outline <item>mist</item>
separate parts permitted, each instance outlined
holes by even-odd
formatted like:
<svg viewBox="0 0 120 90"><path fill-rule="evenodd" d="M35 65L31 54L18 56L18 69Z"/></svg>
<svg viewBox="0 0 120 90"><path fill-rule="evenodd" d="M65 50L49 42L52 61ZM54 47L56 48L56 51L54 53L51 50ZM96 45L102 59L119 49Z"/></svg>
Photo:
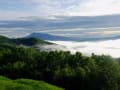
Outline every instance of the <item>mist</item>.
<svg viewBox="0 0 120 90"><path fill-rule="evenodd" d="M68 50L72 52L70 53L81 52L85 55L92 55L90 54L94 53L98 55L102 55L102 54L106 55L110 55L116 58L120 57L120 53L119 55L120 49L120 39L116 39L118 40L109 40L105 41L91 42L76 42L62 41L49 41L55 43L59 45L65 46L67 49Z"/></svg>

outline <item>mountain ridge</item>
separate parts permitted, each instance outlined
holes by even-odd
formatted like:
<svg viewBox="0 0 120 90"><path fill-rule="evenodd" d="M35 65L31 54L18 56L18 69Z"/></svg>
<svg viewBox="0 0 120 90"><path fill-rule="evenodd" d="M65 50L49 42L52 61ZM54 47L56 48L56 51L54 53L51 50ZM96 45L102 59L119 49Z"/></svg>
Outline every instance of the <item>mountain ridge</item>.
<svg viewBox="0 0 120 90"><path fill-rule="evenodd" d="M120 39L120 35L113 36L103 37L94 37L82 38L78 37L80 38L73 37L69 37L61 36L52 35L44 33L31 33L31 34L25 37L26 38L33 38L31 37L45 40L58 41L79 41L77 42L82 41L82 42L85 41L100 41L111 40Z"/></svg>

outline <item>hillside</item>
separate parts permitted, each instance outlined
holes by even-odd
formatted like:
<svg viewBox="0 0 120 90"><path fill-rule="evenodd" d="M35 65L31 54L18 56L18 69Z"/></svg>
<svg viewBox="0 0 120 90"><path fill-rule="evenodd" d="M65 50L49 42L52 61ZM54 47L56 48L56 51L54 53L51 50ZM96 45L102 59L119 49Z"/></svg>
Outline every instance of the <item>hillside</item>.
<svg viewBox="0 0 120 90"><path fill-rule="evenodd" d="M27 79L22 79L12 80L2 76L0 76L0 90L64 90L61 88L59 88L55 86L49 84L43 81L38 81Z"/></svg>
<svg viewBox="0 0 120 90"><path fill-rule="evenodd" d="M47 52L43 51L39 52L33 48L27 48L16 46L18 47L16 47L4 46L4 44L2 48L0 45L0 75L2 75L10 78L14 80L9 80L4 78L0 78L0 86L1 86L0 90L38 90L35 88L42 88L39 90L60 90L53 87L47 88L49 84L44 83L47 82L51 84L65 88L65 90L120 90L120 59L116 59L109 56L101 55L101 56L93 54L90 56L84 56L82 53L78 52L74 53L76 54L72 54L68 51L64 52L65 51L53 51ZM28 78L26 79L19 79L21 78ZM42 81L40 80L44 81L46 82L40 82ZM29 79L33 79L33 80L29 80ZM33 81L35 80L39 80L37 81Z"/></svg>
<svg viewBox="0 0 120 90"><path fill-rule="evenodd" d="M0 36L0 48L11 48L17 46L21 46L22 45L26 47L27 46L28 47L32 47L37 50L40 51L51 51L60 50L58 51L62 50L66 50L66 47L62 46L63 45L58 45L53 43L42 40L39 38L35 37L31 37L27 38L29 37L24 38L20 38L12 39L2 36Z"/></svg>
<svg viewBox="0 0 120 90"><path fill-rule="evenodd" d="M13 40L3 36L0 36L0 45L5 45L5 44L9 45L7 44L11 45L15 45L16 44L12 41Z"/></svg>
<svg viewBox="0 0 120 90"><path fill-rule="evenodd" d="M43 44L41 45L46 44L52 44L48 42L40 39L34 38L30 37L32 38L22 38L12 39L2 36L0 36L0 45L20 45L33 46L39 44L39 45Z"/></svg>
<svg viewBox="0 0 120 90"><path fill-rule="evenodd" d="M40 39L34 38L30 37L32 38L23 38L13 39L12 41L18 45L23 44L24 45L31 46L39 44L43 44L41 45L46 44L52 44L48 42Z"/></svg>

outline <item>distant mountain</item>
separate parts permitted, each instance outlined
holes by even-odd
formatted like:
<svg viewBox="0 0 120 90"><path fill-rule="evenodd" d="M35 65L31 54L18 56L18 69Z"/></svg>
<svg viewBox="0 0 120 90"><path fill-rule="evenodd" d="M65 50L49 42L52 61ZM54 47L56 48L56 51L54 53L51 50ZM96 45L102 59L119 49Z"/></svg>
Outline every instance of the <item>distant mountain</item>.
<svg viewBox="0 0 120 90"><path fill-rule="evenodd" d="M69 37L65 37L52 35L44 33L33 33L29 35L28 34L27 38L36 38L46 40L53 40L58 41L59 40L66 41L70 41L73 40L71 41L75 40Z"/></svg>
<svg viewBox="0 0 120 90"><path fill-rule="evenodd" d="M46 40L60 41L97 41L110 40L120 39L120 35L113 36L103 37L104 36L100 37L84 37L86 38L80 37L71 37L57 36L43 33L33 33L29 35L25 38L36 38Z"/></svg>

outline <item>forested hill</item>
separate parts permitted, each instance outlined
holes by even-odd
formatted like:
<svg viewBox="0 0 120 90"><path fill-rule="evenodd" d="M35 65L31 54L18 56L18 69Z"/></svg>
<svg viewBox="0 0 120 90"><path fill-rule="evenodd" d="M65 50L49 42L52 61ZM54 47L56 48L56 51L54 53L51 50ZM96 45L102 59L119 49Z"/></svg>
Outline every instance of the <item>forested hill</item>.
<svg viewBox="0 0 120 90"><path fill-rule="evenodd" d="M61 87L66 89L64 90L120 90L120 64L119 60L113 58L109 56L104 56L106 55L99 56L94 54L90 57L85 56L78 52L75 54L71 54L70 52L58 51L52 51L48 52L42 51L40 52L32 48L16 47L12 47L8 46L2 47L0 45L0 75L8 77L12 79L17 79L22 78L33 79L41 81L45 81L52 84ZM48 90L46 89L36 89L39 90ZM0 85L1 86L3 86L1 82ZM23 84L25 83L23 82L22 82ZM33 85L35 84L33 83L32 83ZM19 87L23 88L20 86L19 86ZM13 89L16 90L18 89ZM50 90L52 89L47 89Z"/></svg>
<svg viewBox="0 0 120 90"><path fill-rule="evenodd" d="M72 54L68 51L64 52L65 51L52 51L48 52L42 51L38 51L33 48L31 48L19 47L19 45L16 47L12 46L10 46L15 44L15 45L19 44L17 40L10 39L5 37L1 37L0 44L0 75L11 78L11 79L20 80L21 84L26 86L26 84L29 86L35 86L35 81L31 84L28 79L38 80L39 81L44 81L51 84L64 88L66 90L120 90L120 59L116 59L111 57L112 56L101 55L101 56L93 54L90 56L84 56L82 53L78 52L76 54ZM9 82L3 81L2 84L0 79L0 86L6 85L3 88L10 87L10 86L15 84L16 86L16 81L7 81ZM40 86L44 84L40 83L37 83L36 87L40 85ZM50 90L52 89L48 89L44 88L46 89L36 89L39 90ZM19 89L7 89L10 90L21 90ZM25 78L21 83L21 78ZM59 90L59 88L57 89L53 88L52 90ZM24 44L22 40L20 44ZM43 40L42 44L47 42L45 42ZM23 86L19 86L20 89ZM11 44L11 45L5 45L7 44ZM27 89L22 89L25 90L29 90ZM7 84L5 83L9 83L9 85ZM28 89L31 90L33 89Z"/></svg>
<svg viewBox="0 0 120 90"><path fill-rule="evenodd" d="M2 36L0 36L0 45L20 45L33 46L37 44L52 44L48 42L40 39L34 38L22 38L12 39Z"/></svg>

